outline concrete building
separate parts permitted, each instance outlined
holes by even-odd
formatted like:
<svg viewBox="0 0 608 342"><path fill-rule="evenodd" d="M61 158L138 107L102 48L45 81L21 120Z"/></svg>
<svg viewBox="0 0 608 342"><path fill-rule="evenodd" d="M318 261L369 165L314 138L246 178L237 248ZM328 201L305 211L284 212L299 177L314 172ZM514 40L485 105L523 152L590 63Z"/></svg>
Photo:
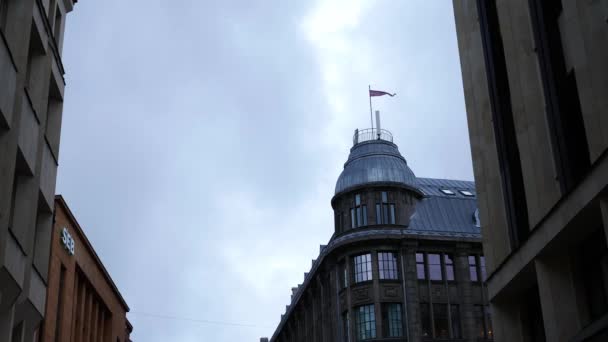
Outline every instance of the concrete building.
<svg viewBox="0 0 608 342"><path fill-rule="evenodd" d="M61 196L56 196L55 205L55 222L53 226L51 244L51 255L48 274L48 291L45 317L42 327L39 342L78 342L82 341L109 342L129 342L132 327L126 317L129 308L65 201Z"/></svg>
<svg viewBox="0 0 608 342"><path fill-rule="evenodd" d="M473 160L488 271L488 293L493 311L496 341L608 341L608 250L606 246L608 223L608 1L543 0L453 0Z"/></svg>
<svg viewBox="0 0 608 342"><path fill-rule="evenodd" d="M485 285L485 261L482 251L474 182L416 177L394 143L390 131L367 129L355 133L350 155L338 180L331 204L335 215L335 231L327 245L323 245L309 272L305 273L303 283L292 289L292 297L270 342L409 341L441 340L446 341L485 341L493 339L493 332Z"/></svg>
<svg viewBox="0 0 608 342"><path fill-rule="evenodd" d="M75 0L0 0L0 341L35 341L38 326L44 316L54 201L54 196L58 159L60 130L65 82L61 54L66 14L73 9Z"/></svg>

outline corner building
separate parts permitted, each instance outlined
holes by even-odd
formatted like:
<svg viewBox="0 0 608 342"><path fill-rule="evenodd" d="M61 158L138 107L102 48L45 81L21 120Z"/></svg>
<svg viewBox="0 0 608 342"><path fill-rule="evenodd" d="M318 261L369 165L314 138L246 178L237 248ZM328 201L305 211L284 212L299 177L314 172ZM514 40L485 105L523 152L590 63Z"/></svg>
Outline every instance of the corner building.
<svg viewBox="0 0 608 342"><path fill-rule="evenodd" d="M44 317L46 292L48 281L48 267L54 203L65 82L61 55L66 17L73 9L76 0L0 0L0 341L36 341L40 323Z"/></svg>
<svg viewBox="0 0 608 342"><path fill-rule="evenodd" d="M540 0L453 0L471 145L488 270L488 294L495 317L495 340L508 342L527 341L608 341L608 21L608 1Z"/></svg>
<svg viewBox="0 0 608 342"><path fill-rule="evenodd" d="M305 274L303 283L292 289L292 299L270 341L278 342L393 341L492 341L493 332L485 285L485 260L482 252L474 183L467 181L421 178L416 177L392 140L392 135L387 130L366 129L355 133L350 154L336 185L335 194L331 202L335 217L335 232L327 245L321 246L318 258L312 262L311 271Z"/></svg>
<svg viewBox="0 0 608 342"><path fill-rule="evenodd" d="M130 342L130 334L133 328L125 316L130 309L66 203L62 196L56 196L55 205L55 221L52 234L48 292L45 317L38 342L79 342L83 341L94 342Z"/></svg>

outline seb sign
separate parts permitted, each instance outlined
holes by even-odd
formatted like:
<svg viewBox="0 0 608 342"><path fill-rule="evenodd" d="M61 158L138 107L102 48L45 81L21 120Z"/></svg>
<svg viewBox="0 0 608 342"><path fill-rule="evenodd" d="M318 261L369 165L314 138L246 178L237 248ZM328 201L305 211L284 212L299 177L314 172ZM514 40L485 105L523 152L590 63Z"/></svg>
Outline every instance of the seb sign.
<svg viewBox="0 0 608 342"><path fill-rule="evenodd" d="M67 251L69 255L74 255L75 249L75 245L74 240L68 231L66 227L64 227L61 232L61 242L63 246Z"/></svg>

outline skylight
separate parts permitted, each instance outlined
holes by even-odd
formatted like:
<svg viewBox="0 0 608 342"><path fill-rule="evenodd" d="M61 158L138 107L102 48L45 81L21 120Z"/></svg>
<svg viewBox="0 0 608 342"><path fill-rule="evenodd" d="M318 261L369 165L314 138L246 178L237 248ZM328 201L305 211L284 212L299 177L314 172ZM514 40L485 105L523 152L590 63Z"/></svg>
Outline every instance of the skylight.
<svg viewBox="0 0 608 342"><path fill-rule="evenodd" d="M447 195L453 195L451 196L455 195L455 192L451 191L453 190L447 189L440 189L441 192Z"/></svg>
<svg viewBox="0 0 608 342"><path fill-rule="evenodd" d="M459 190L460 193L465 196L469 197L473 197L474 195L471 191L465 190Z"/></svg>

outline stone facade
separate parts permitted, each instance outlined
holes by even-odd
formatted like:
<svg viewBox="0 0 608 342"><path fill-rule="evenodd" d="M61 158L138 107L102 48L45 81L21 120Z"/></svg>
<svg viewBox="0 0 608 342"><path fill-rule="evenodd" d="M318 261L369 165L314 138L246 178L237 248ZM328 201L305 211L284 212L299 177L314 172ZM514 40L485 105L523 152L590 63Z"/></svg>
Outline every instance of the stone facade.
<svg viewBox="0 0 608 342"><path fill-rule="evenodd" d="M453 0L474 168L485 252L488 262L488 295L493 307L496 341L608 341L608 251L606 244L608 225L606 199L608 188L608 68L608 5L605 1L485 0Z"/></svg>
<svg viewBox="0 0 608 342"><path fill-rule="evenodd" d="M335 232L328 244L321 246L319 257L313 261L312 268L304 277L304 282L292 289L292 299L270 341L277 342L396 341L483 341L492 339L493 331L489 314L487 290L483 282L485 270L480 231L476 221L475 187L473 182L416 178L394 144L389 141L364 141L357 136L344 170L339 179L335 195L331 202L335 216Z"/></svg>
<svg viewBox="0 0 608 342"><path fill-rule="evenodd" d="M74 8L75 0L0 0L0 216L0 341L35 341L40 321L44 318L54 200L54 195L59 153L59 142L65 82L61 54L66 15Z"/></svg>

